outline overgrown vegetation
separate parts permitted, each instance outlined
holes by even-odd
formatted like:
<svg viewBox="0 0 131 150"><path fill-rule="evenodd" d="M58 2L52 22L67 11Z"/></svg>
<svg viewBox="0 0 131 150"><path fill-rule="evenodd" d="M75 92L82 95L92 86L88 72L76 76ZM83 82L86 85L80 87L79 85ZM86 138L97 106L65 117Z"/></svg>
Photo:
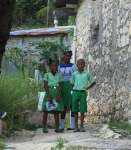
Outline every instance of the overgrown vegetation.
<svg viewBox="0 0 131 150"><path fill-rule="evenodd" d="M68 19L68 25L75 25L76 23L76 16L69 16Z"/></svg>
<svg viewBox="0 0 131 150"><path fill-rule="evenodd" d="M45 5L42 5L40 9L36 14L37 18L41 19L42 17L43 21L45 17L46 19L46 24L48 28L50 22L50 24L53 24L53 19L50 19L53 17L53 13L55 9L55 1L53 0L48 0L46 7Z"/></svg>
<svg viewBox="0 0 131 150"><path fill-rule="evenodd" d="M56 42L53 42L46 41L38 43L38 46L35 48L40 49L42 50L41 55L42 58L46 59L53 58L51 59L56 59L60 60L61 57L63 53L63 51L68 50L68 46L66 46L61 42L60 44Z"/></svg>
<svg viewBox="0 0 131 150"><path fill-rule="evenodd" d="M23 78L24 77L20 74L14 74L12 75L1 75L0 78L0 109L1 111L5 111L8 113L7 118L7 120L6 120L8 124L7 125L8 132L9 132L15 129L20 129L18 128L24 127L24 120L22 120L23 118L23 113L28 110L36 110L36 101L37 87L33 80L27 77Z"/></svg>
<svg viewBox="0 0 131 150"><path fill-rule="evenodd" d="M19 27L24 28L31 27L29 28L40 27L44 27L53 26L54 24L54 12L60 13L56 10L55 0L17 0L16 3L16 5L14 13L14 27ZM63 15L58 15L57 14L57 20L58 18L59 25L75 25L75 18L76 17L72 16L67 17L63 11ZM63 16L64 15L66 16Z"/></svg>
<svg viewBox="0 0 131 150"><path fill-rule="evenodd" d="M23 51L19 48L18 47L14 47L14 48L7 49L5 53L5 60L8 61L10 61L8 62L15 66L18 71L21 72L22 72L23 76L25 75L25 67L28 67L26 66L25 66L24 59L24 55Z"/></svg>
<svg viewBox="0 0 131 150"><path fill-rule="evenodd" d="M3 150L5 146L5 144L4 139L0 138L0 150Z"/></svg>
<svg viewBox="0 0 131 150"><path fill-rule="evenodd" d="M128 123L128 121L117 120L113 120L109 122L109 127L112 129L116 128L117 129L122 129L126 131L130 134L131 134L131 124Z"/></svg>
<svg viewBox="0 0 131 150"><path fill-rule="evenodd" d="M47 1L39 0L35 1L37 0L17 0L16 2L16 6L14 14L14 24L19 26L23 24L35 24L35 22L39 22L40 24L41 20L38 21L37 19L37 15L36 15L39 10L40 12L41 7L46 7L47 3Z"/></svg>
<svg viewBox="0 0 131 150"><path fill-rule="evenodd" d="M64 145L67 141L64 139L60 137L57 139L56 145L50 149L53 150L62 150L65 146Z"/></svg>

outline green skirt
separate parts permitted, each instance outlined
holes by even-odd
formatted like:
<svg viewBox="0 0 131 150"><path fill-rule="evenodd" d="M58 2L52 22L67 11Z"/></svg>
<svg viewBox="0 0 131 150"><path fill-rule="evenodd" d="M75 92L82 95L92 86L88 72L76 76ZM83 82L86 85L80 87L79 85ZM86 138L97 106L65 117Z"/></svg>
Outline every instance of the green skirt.
<svg viewBox="0 0 131 150"><path fill-rule="evenodd" d="M62 96L64 107L67 106L65 107L70 107L72 102L72 97L71 93L72 87L71 83L69 81L65 81L63 87L63 98Z"/></svg>
<svg viewBox="0 0 131 150"><path fill-rule="evenodd" d="M51 94L52 99L55 99L59 94L59 92L58 88L50 87L49 90L50 96ZM58 103L58 105L55 111L55 112L62 112L64 109L63 101L61 99ZM45 111L52 112L52 111L48 111L46 107L46 102L48 101L48 97L46 93L45 96L42 106L42 110ZM54 111L53 111L53 112L54 112Z"/></svg>

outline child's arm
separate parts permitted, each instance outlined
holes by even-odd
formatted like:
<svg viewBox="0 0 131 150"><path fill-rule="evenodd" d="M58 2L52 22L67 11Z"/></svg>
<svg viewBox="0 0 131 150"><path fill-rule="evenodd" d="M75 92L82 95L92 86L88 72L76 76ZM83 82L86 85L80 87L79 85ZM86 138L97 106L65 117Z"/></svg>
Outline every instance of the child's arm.
<svg viewBox="0 0 131 150"><path fill-rule="evenodd" d="M51 100L51 97L49 91L48 80L48 76L47 72L44 76L44 88L48 98L48 100Z"/></svg>
<svg viewBox="0 0 131 150"><path fill-rule="evenodd" d="M46 81L44 81L44 88L46 93L48 97L48 100L51 100L51 97L49 91L48 82Z"/></svg>
<svg viewBox="0 0 131 150"><path fill-rule="evenodd" d="M93 87L96 83L94 80L87 88L87 90L88 90Z"/></svg>
<svg viewBox="0 0 131 150"><path fill-rule="evenodd" d="M96 82L93 77L92 74L88 73L88 84L89 84L86 89L88 90L93 87L96 83Z"/></svg>

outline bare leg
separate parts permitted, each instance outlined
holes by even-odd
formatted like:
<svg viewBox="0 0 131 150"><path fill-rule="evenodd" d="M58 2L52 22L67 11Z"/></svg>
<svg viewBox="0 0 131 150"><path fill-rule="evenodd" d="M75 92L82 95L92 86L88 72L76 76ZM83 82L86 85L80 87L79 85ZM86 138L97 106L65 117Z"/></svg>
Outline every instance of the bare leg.
<svg viewBox="0 0 131 150"><path fill-rule="evenodd" d="M59 129L59 113L55 112L54 114L55 124L55 128L58 129Z"/></svg>
<svg viewBox="0 0 131 150"><path fill-rule="evenodd" d="M64 131L60 129L59 126L59 114L60 113L56 112L54 113L55 123L55 127L56 125L55 130L55 132L60 133L62 133Z"/></svg>
<svg viewBox="0 0 131 150"><path fill-rule="evenodd" d="M80 132L85 132L86 131L84 127L84 113L81 113L81 119L80 117L81 121Z"/></svg>
<svg viewBox="0 0 131 150"><path fill-rule="evenodd" d="M48 112L44 112L43 115L43 131L44 133L48 133L47 126L47 122Z"/></svg>
<svg viewBox="0 0 131 150"><path fill-rule="evenodd" d="M84 113L81 113L81 126L83 126L84 122Z"/></svg>
<svg viewBox="0 0 131 150"><path fill-rule="evenodd" d="M76 112L74 113L75 117L75 128L74 132L79 132L80 131L78 127L78 112Z"/></svg>

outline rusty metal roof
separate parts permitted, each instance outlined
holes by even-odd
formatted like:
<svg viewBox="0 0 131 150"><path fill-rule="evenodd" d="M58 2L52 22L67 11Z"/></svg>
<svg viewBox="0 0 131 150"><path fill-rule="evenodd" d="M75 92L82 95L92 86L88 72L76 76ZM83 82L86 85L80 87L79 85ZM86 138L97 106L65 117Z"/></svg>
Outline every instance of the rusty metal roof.
<svg viewBox="0 0 131 150"><path fill-rule="evenodd" d="M10 32L10 36L16 37L17 36L50 36L62 34L65 35L69 33L71 29L71 27L53 27L51 28L43 28L35 29L21 30L14 31Z"/></svg>

